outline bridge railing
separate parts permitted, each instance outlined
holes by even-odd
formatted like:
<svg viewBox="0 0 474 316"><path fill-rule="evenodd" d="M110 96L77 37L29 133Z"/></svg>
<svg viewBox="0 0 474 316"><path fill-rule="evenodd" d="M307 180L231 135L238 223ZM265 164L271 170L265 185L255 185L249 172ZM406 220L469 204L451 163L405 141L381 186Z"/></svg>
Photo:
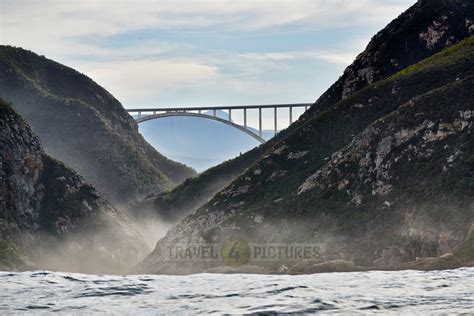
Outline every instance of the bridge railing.
<svg viewBox="0 0 474 316"><path fill-rule="evenodd" d="M232 123L232 111L243 111L243 124L237 124L247 130L249 129L248 122L248 110L258 110L258 130L260 138L262 138L263 132L263 117L262 110L267 109L273 109L273 124L274 134L276 134L278 130L278 109L284 108L288 108L288 119L290 126L293 122L293 109L298 108L304 108L305 112L313 103L298 103L294 104L281 104L259 105L219 106L193 107L161 107L149 108L127 109L127 110L131 115L136 114L136 120L142 121L147 117L157 116L164 113L196 113L204 117L208 117L209 115L204 115L203 112L212 111L212 116L217 118L217 111L226 111L228 115L227 118L219 118Z"/></svg>

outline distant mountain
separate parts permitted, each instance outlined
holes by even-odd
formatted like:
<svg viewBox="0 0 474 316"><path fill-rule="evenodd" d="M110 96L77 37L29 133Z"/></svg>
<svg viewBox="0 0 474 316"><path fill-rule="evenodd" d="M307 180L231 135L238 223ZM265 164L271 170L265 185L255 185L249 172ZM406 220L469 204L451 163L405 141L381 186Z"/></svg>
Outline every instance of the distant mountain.
<svg viewBox="0 0 474 316"><path fill-rule="evenodd" d="M139 128L140 132L150 144L167 157L171 159L185 164L192 167L200 172L225 161L238 156L243 153L259 145L260 143L248 135L228 125L215 121L200 118L190 117L166 117L140 123ZM263 137L267 139L273 137L274 131L264 130ZM223 111L217 111L216 116L228 120L228 114ZM212 111L202 113L213 116ZM251 130L258 134L257 130L253 129Z"/></svg>
<svg viewBox="0 0 474 316"><path fill-rule="evenodd" d="M259 263L265 271L275 272L285 269L291 273L308 273L320 271L322 262L327 262L326 271L335 271L342 266L354 269L397 269L402 268L435 269L474 265L474 206L472 202L473 158L474 40L473 34L474 4L470 1L428 0L420 1L375 36L367 48L335 83L300 120L266 144L251 152L260 151L259 157L250 160L243 173L175 227L158 243L154 251L135 271L151 273L184 273L205 271L224 264L217 260L190 264L186 261L171 265L166 259L166 251L172 244L187 245L223 242L236 235L250 242L310 242L323 244L320 258L295 266L283 260ZM207 192L199 178L209 176L204 174L160 196L154 202L156 206L178 204L188 192ZM224 173L232 164L215 167L214 173ZM233 160L233 165L245 165L243 156ZM201 197L194 205L203 201Z"/></svg>
<svg viewBox="0 0 474 316"><path fill-rule="evenodd" d="M101 273L121 273L146 255L148 249L142 238L122 213L101 197L95 189L67 166L45 154L38 138L24 120L7 104L0 100L0 261L0 269L40 269Z"/></svg>
<svg viewBox="0 0 474 316"><path fill-rule="evenodd" d="M46 152L53 157L63 161L76 170L109 199L114 202L127 203L152 193L170 189L187 178L195 175L195 171L184 165L170 160L159 153L145 141L138 131L138 126L114 97L104 89L87 77L70 68L25 50L8 46L0 46L0 97L12 103L15 108L41 137Z"/></svg>
<svg viewBox="0 0 474 316"><path fill-rule="evenodd" d="M301 116L299 120L266 143L249 151L244 154L210 169L198 176L189 179L171 191L149 198L140 205L142 207L174 219L180 218L198 208L210 199L219 191L228 185L246 170L252 166L270 151L278 147L280 142L293 133L299 133L308 120L334 106L340 101L376 82L382 80L407 67L451 45L468 36L474 32L474 17L472 1L460 0L420 0L408 10L401 15L373 37L367 47L345 71L341 77L322 95L312 107Z"/></svg>

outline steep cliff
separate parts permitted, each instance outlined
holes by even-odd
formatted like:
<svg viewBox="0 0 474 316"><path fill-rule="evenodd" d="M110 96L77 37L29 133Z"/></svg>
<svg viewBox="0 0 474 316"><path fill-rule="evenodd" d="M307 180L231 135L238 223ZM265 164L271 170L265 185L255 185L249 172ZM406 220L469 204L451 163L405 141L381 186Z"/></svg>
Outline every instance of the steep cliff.
<svg viewBox="0 0 474 316"><path fill-rule="evenodd" d="M169 265L166 255L170 245L210 244L225 241L233 233L251 242L275 242L286 243L305 242L320 243L324 245L319 261L345 260L359 266L385 268L422 267L407 264L419 258L429 258L444 255L450 258L444 267L472 264L472 231L474 220L474 206L472 198L473 164L474 56L474 36L469 38L384 80L378 81L347 97L310 118L306 117L283 138L255 164L202 207L186 218L160 241L154 251L136 270L159 273L182 271L197 272L225 264L216 260L197 262L183 261L181 265ZM263 264L263 268L273 271L286 262L274 261ZM316 263L313 268L305 271L316 271L321 268Z"/></svg>
<svg viewBox="0 0 474 316"><path fill-rule="evenodd" d="M419 1L393 21L373 37L367 47L345 71L341 77L319 98L306 117L310 116L316 112L324 110L341 100L347 98L355 92L375 82L383 79L445 48L474 33L474 4L468 0L419 0Z"/></svg>
<svg viewBox="0 0 474 316"><path fill-rule="evenodd" d="M373 83L383 79L457 42L474 33L474 2L465 0L425 0L419 1L372 38L367 47L345 71L343 75L330 87L300 119L288 128L266 143L236 158L208 170L199 176L188 180L171 191L150 197L135 208L154 211L163 217L175 220L183 217L204 204L218 192L228 185L247 169L252 166L265 154L279 146L284 139L301 128L307 121L351 95Z"/></svg>
<svg viewBox="0 0 474 316"><path fill-rule="evenodd" d="M147 248L141 237L121 213L100 196L95 189L73 171L60 162L45 154L38 138L24 120L5 102L0 101L0 263L1 269L25 268L33 264L35 267L45 269L103 273L116 273L122 271L138 261L146 254Z"/></svg>
<svg viewBox="0 0 474 316"><path fill-rule="evenodd" d="M109 199L115 202L126 203L154 192L170 189L196 173L192 169L168 159L160 154L139 135L137 125L120 104L111 94L87 77L72 69L23 49L0 45L0 97L12 103L15 109L32 127L41 138L46 152L53 157L62 161L76 170Z"/></svg>

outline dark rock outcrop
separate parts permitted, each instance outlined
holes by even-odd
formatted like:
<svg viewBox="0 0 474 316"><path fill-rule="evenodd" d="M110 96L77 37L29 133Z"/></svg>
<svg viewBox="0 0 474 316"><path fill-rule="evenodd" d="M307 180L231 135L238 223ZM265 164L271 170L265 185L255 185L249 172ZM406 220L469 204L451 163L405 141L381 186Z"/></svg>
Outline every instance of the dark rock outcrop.
<svg viewBox="0 0 474 316"><path fill-rule="evenodd" d="M25 268L31 265L26 258L27 256L35 267L45 269L103 273L119 273L139 260L146 254L147 248L141 237L122 214L99 195L97 191L72 170L44 153L39 140L27 124L8 104L0 102L0 264L5 268Z"/></svg>

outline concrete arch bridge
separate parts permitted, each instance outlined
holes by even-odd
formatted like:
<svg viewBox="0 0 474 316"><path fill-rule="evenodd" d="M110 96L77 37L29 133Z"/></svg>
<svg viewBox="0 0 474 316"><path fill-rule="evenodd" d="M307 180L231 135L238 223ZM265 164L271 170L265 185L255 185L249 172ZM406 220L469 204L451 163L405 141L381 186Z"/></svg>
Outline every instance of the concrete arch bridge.
<svg viewBox="0 0 474 316"><path fill-rule="evenodd" d="M147 121L166 117L181 116L195 117L217 121L233 127L247 134L263 144L265 140L262 136L264 115L269 115L264 113L263 109L273 109L273 125L274 135L278 130L278 109L288 110L288 124L279 127L284 129L294 122L294 115L293 110L296 108L307 110L313 103L298 103L296 104L253 105L227 106L193 107L161 107L153 108L127 109L126 111L133 116L137 123L141 123ZM248 110L258 110L258 126L254 127L248 125ZM232 120L232 115L239 111L243 113L243 120L240 124ZM227 113L227 117L218 117L219 110Z"/></svg>

